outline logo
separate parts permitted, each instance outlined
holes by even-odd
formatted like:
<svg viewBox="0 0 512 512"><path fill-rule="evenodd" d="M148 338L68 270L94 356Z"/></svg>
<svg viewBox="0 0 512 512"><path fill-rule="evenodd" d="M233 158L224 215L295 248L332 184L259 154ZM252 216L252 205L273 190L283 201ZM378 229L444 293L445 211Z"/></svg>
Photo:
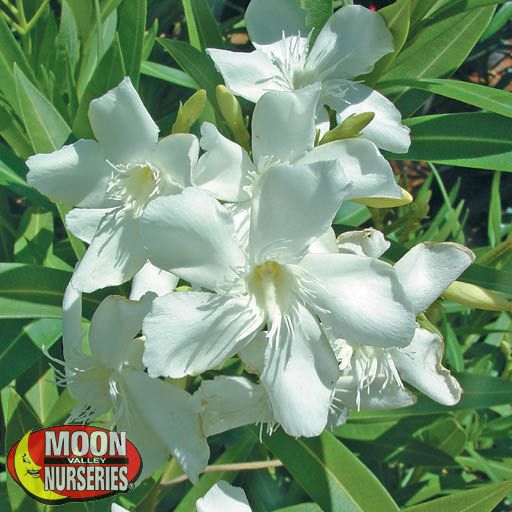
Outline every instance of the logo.
<svg viewBox="0 0 512 512"><path fill-rule="evenodd" d="M45 504L55 505L73 501L92 501L131 490L142 469L142 460L136 448L126 437L126 432L115 432L100 428L80 425L64 425L51 427L27 433L9 451L7 465L9 473L25 492L34 499Z"/></svg>

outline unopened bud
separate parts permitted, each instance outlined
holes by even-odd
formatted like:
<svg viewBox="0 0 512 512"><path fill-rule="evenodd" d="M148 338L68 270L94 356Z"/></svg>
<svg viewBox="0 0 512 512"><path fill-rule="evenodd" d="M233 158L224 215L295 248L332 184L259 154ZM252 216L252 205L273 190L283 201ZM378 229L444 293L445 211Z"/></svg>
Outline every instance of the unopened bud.
<svg viewBox="0 0 512 512"><path fill-rule="evenodd" d="M216 89L216 95L222 114L234 136L235 141L241 146L248 151L250 150L250 137L244 122L241 106L236 98L225 85L218 85Z"/></svg>
<svg viewBox="0 0 512 512"><path fill-rule="evenodd" d="M189 133L191 126L199 119L203 112L206 104L206 91L203 88L191 96L185 103L180 105L176 120L172 128L172 134L183 133Z"/></svg>
<svg viewBox="0 0 512 512"><path fill-rule="evenodd" d="M512 304L503 294L483 288L473 284L456 281L449 286L443 293L444 297L457 303L465 305L473 308L494 311L512 311Z"/></svg>
<svg viewBox="0 0 512 512"><path fill-rule="evenodd" d="M374 208L389 208L403 206L412 203L414 199L412 195L406 190L402 188L402 198L395 198L377 197L354 199L351 201L368 206Z"/></svg>
<svg viewBox="0 0 512 512"><path fill-rule="evenodd" d="M320 145L340 140L358 137L361 135L361 131L371 123L375 116L374 112L365 112L363 113L351 115L345 119L337 126L333 129L327 132L320 141Z"/></svg>

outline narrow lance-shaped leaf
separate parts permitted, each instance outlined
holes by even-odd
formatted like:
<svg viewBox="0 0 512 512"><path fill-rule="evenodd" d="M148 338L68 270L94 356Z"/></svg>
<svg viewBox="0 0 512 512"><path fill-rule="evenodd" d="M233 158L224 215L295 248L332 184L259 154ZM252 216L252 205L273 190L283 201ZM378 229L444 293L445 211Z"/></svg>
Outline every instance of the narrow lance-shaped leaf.
<svg viewBox="0 0 512 512"><path fill-rule="evenodd" d="M390 155L391 158L407 160L423 161L470 168L512 172L512 168L510 164L512 156L512 119L504 118L491 113L462 113L460 114L446 114L418 117L405 120L404 124L411 128L412 144L407 154L401 155Z"/></svg>
<svg viewBox="0 0 512 512"><path fill-rule="evenodd" d="M125 0L120 10L119 19L119 38L124 60L126 76L129 76L136 89L138 86L144 41L144 35L146 23L146 18L147 4L146 0Z"/></svg>
<svg viewBox="0 0 512 512"><path fill-rule="evenodd" d="M508 481L496 484L486 485L466 491L454 493L455 494L403 509L403 512L451 512L455 511L460 512L492 512L499 503L508 495L512 492L512 482Z"/></svg>
<svg viewBox="0 0 512 512"><path fill-rule="evenodd" d="M48 153L60 148L66 141L71 131L66 122L48 99L34 86L17 66L15 66L15 78L16 88L21 114L32 145L35 152Z"/></svg>
<svg viewBox="0 0 512 512"><path fill-rule="evenodd" d="M460 66L482 35L493 15L495 8L491 6L466 12L434 23L423 28L418 33L404 49L381 79L381 83L384 80L449 77ZM407 87L399 87L385 92L407 118L411 115L428 99L429 93L411 90Z"/></svg>
<svg viewBox="0 0 512 512"><path fill-rule="evenodd" d="M216 86L223 83L222 76L219 74L210 58L205 54L185 42L169 39L157 40L177 63L183 71L190 75L200 88L205 89L209 100L219 114L221 115L216 96Z"/></svg>
<svg viewBox="0 0 512 512"><path fill-rule="evenodd" d="M349 450L330 433L326 431L319 437L310 439L301 438L293 439L281 431L277 431L270 436L265 436L263 440L265 444L283 463L296 480L316 503L325 511L363 512L377 510L381 512L398 511L398 507L387 491L372 472Z"/></svg>
<svg viewBox="0 0 512 512"><path fill-rule="evenodd" d="M494 88L462 81L443 79L401 79L397 80L383 82L379 85L384 91L388 88L392 88L397 86L423 90L459 101L487 111L492 112L508 117L512 117L512 94L506 91Z"/></svg>
<svg viewBox="0 0 512 512"><path fill-rule="evenodd" d="M32 70L25 56L4 19L0 15L0 90L3 94L12 108L21 116L17 97L14 74L14 63L29 77L32 82L36 82Z"/></svg>
<svg viewBox="0 0 512 512"><path fill-rule="evenodd" d="M142 62L141 69L142 74L168 82L177 85L192 89L199 89L197 82L188 74L181 70L172 68L155 62L146 61Z"/></svg>
<svg viewBox="0 0 512 512"><path fill-rule="evenodd" d="M190 44L195 48L199 50L204 50L207 48L221 48L224 46L222 36L217 22L206 0L182 0L183 7L185 14Z"/></svg>

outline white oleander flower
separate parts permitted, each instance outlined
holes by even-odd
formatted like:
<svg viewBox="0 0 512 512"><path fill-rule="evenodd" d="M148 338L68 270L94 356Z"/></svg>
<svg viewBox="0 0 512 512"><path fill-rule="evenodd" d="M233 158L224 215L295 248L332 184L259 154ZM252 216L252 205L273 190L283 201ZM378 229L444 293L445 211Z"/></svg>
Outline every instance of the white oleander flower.
<svg viewBox="0 0 512 512"><path fill-rule="evenodd" d="M196 508L197 512L252 512L244 491L240 488L232 486L225 481L220 481L211 487L204 497L196 501Z"/></svg>
<svg viewBox="0 0 512 512"><path fill-rule="evenodd" d="M442 365L443 353L443 339L438 335L418 326L409 346L384 348L372 346L370 339L367 343L354 343L333 330L327 332L337 354L342 375L337 384L333 406L344 416L343 408L366 409L381 409L405 407L415 403L415 396L403 386L402 379L432 399L444 405L454 405L459 401L462 391L458 383ZM474 254L464 246L452 243L421 243L412 248L393 266L416 314L422 313L434 302L451 283L455 281L474 260ZM381 233L372 229L345 233L338 237L339 252L375 258L380 258L390 246Z"/></svg>
<svg viewBox="0 0 512 512"><path fill-rule="evenodd" d="M366 343L355 343L335 337L335 332L327 325L326 332L338 359L341 372L332 401L327 427L333 428L346 422L349 410L380 409L389 409L409 406L415 404L415 397L404 385L402 381L409 383L428 397L446 406L454 405L459 401L462 391L458 383L442 365L443 353L443 340L439 335L417 326L413 338L408 346L386 348L372 345L369 338ZM254 383L243 377L220 377L203 381L197 393L202 405L202 416L205 434L209 436L245 425L266 423L268 432L272 432L278 422L273 414L269 396L263 385ZM473 254L463 246L451 243L429 244L418 244L395 264L395 269L413 306L415 313L421 313L467 268L474 258ZM371 228L362 231L348 232L339 236L337 242L333 232L328 232L316 246L317 252L338 252L366 259L380 258L390 245L381 233ZM259 333L252 341L241 349L238 354L248 372L259 376L264 372L267 341L264 333Z"/></svg>
<svg viewBox="0 0 512 512"><path fill-rule="evenodd" d="M89 118L96 140L81 140L49 154L38 154L27 159L29 170L27 177L30 184L54 201L76 206L66 217L66 225L73 234L90 245L73 276L73 287L84 292L91 292L103 287L121 284L132 278L146 263L147 257L140 237L139 220L147 204L157 196L177 194L190 184L191 168L196 165L199 154L199 142L193 134L173 134L158 140L159 129L145 108L129 78L125 78L119 85L103 96L92 101L89 108Z"/></svg>
<svg viewBox="0 0 512 512"><path fill-rule="evenodd" d="M144 341L140 336L143 319L150 309L155 294L147 294L138 302L115 296L110 296L103 300L92 317L88 337L89 354L82 349L81 316L81 295L70 284L66 292L63 309L63 319L64 361L57 361L64 366L65 372L61 374L62 384L67 386L72 397L78 401L69 418L70 423L85 423L110 411L112 416L112 422L118 430L126 431L128 439L134 443L141 455L143 462L142 478L147 478L172 455L194 483L199 475L208 462L209 450L200 422L200 403L184 390L170 383L149 377L142 364L142 356Z"/></svg>
<svg viewBox="0 0 512 512"><path fill-rule="evenodd" d="M181 195L157 198L147 208L142 218L142 235L152 263L159 268L172 271L181 278L208 291L175 293L156 299L151 312L145 319L143 330L147 338L143 360L151 376L181 377L198 374L216 367L245 346L265 324L269 327L265 353L265 367L260 378L269 395L275 417L291 435L317 436L326 425L333 390L339 375L337 360L316 318L359 343L372 338L376 346L407 346L412 339L415 327L415 316L391 265L374 259L341 254L310 254L307 249L318 237L327 231L349 187L336 160L299 165L277 164L258 177L252 192L249 240L245 251L236 237L233 220L226 209L210 195L199 189L186 189Z"/></svg>
<svg viewBox="0 0 512 512"><path fill-rule="evenodd" d="M214 125L203 123L201 145L206 152L200 157L198 164L192 171L192 185L208 191L218 198L231 202L230 208L234 216L239 237L245 241L248 236L250 221L250 200L253 194L253 187L259 176L279 165L306 165L338 161L346 177L351 183L351 188L345 193L345 199L376 197L401 198L403 193L396 182L390 165L379 152L374 143L362 138L355 138L335 141L315 147L315 111L320 91L319 85L314 85L295 92L270 92L262 96L255 107L252 122L252 159L242 147L221 135Z"/></svg>
<svg viewBox="0 0 512 512"><path fill-rule="evenodd" d="M329 128L329 122L325 104L336 111L339 123L351 115L366 112L375 112L375 118L363 131L363 135L381 148L398 153L407 152L410 144L409 129L401 124L401 114L389 100L376 91L358 81L358 77L370 72L381 58L394 50L393 38L383 19L379 14L360 6L348 5L341 8L333 14L312 44L306 28L306 13L295 0L252 0L247 9L245 18L248 31L256 50L251 53L234 52L215 49L207 50L228 86L233 92L253 102L257 102L264 93L271 90L286 91L300 89L317 82L321 82L322 90L317 110L317 125L323 132Z"/></svg>

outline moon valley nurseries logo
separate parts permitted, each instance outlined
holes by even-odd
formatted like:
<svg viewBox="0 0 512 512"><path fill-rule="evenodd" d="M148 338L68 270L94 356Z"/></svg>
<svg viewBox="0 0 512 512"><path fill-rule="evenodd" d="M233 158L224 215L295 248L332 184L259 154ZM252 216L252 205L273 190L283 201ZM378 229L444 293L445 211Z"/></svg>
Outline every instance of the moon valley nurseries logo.
<svg viewBox="0 0 512 512"><path fill-rule="evenodd" d="M142 469L142 461L139 453L133 444L127 440L125 432L115 432L100 428L80 425L64 425L51 427L27 433L10 449L7 461L9 473L25 492L35 500L49 505L75 501L89 501L103 498L132 489Z"/></svg>

